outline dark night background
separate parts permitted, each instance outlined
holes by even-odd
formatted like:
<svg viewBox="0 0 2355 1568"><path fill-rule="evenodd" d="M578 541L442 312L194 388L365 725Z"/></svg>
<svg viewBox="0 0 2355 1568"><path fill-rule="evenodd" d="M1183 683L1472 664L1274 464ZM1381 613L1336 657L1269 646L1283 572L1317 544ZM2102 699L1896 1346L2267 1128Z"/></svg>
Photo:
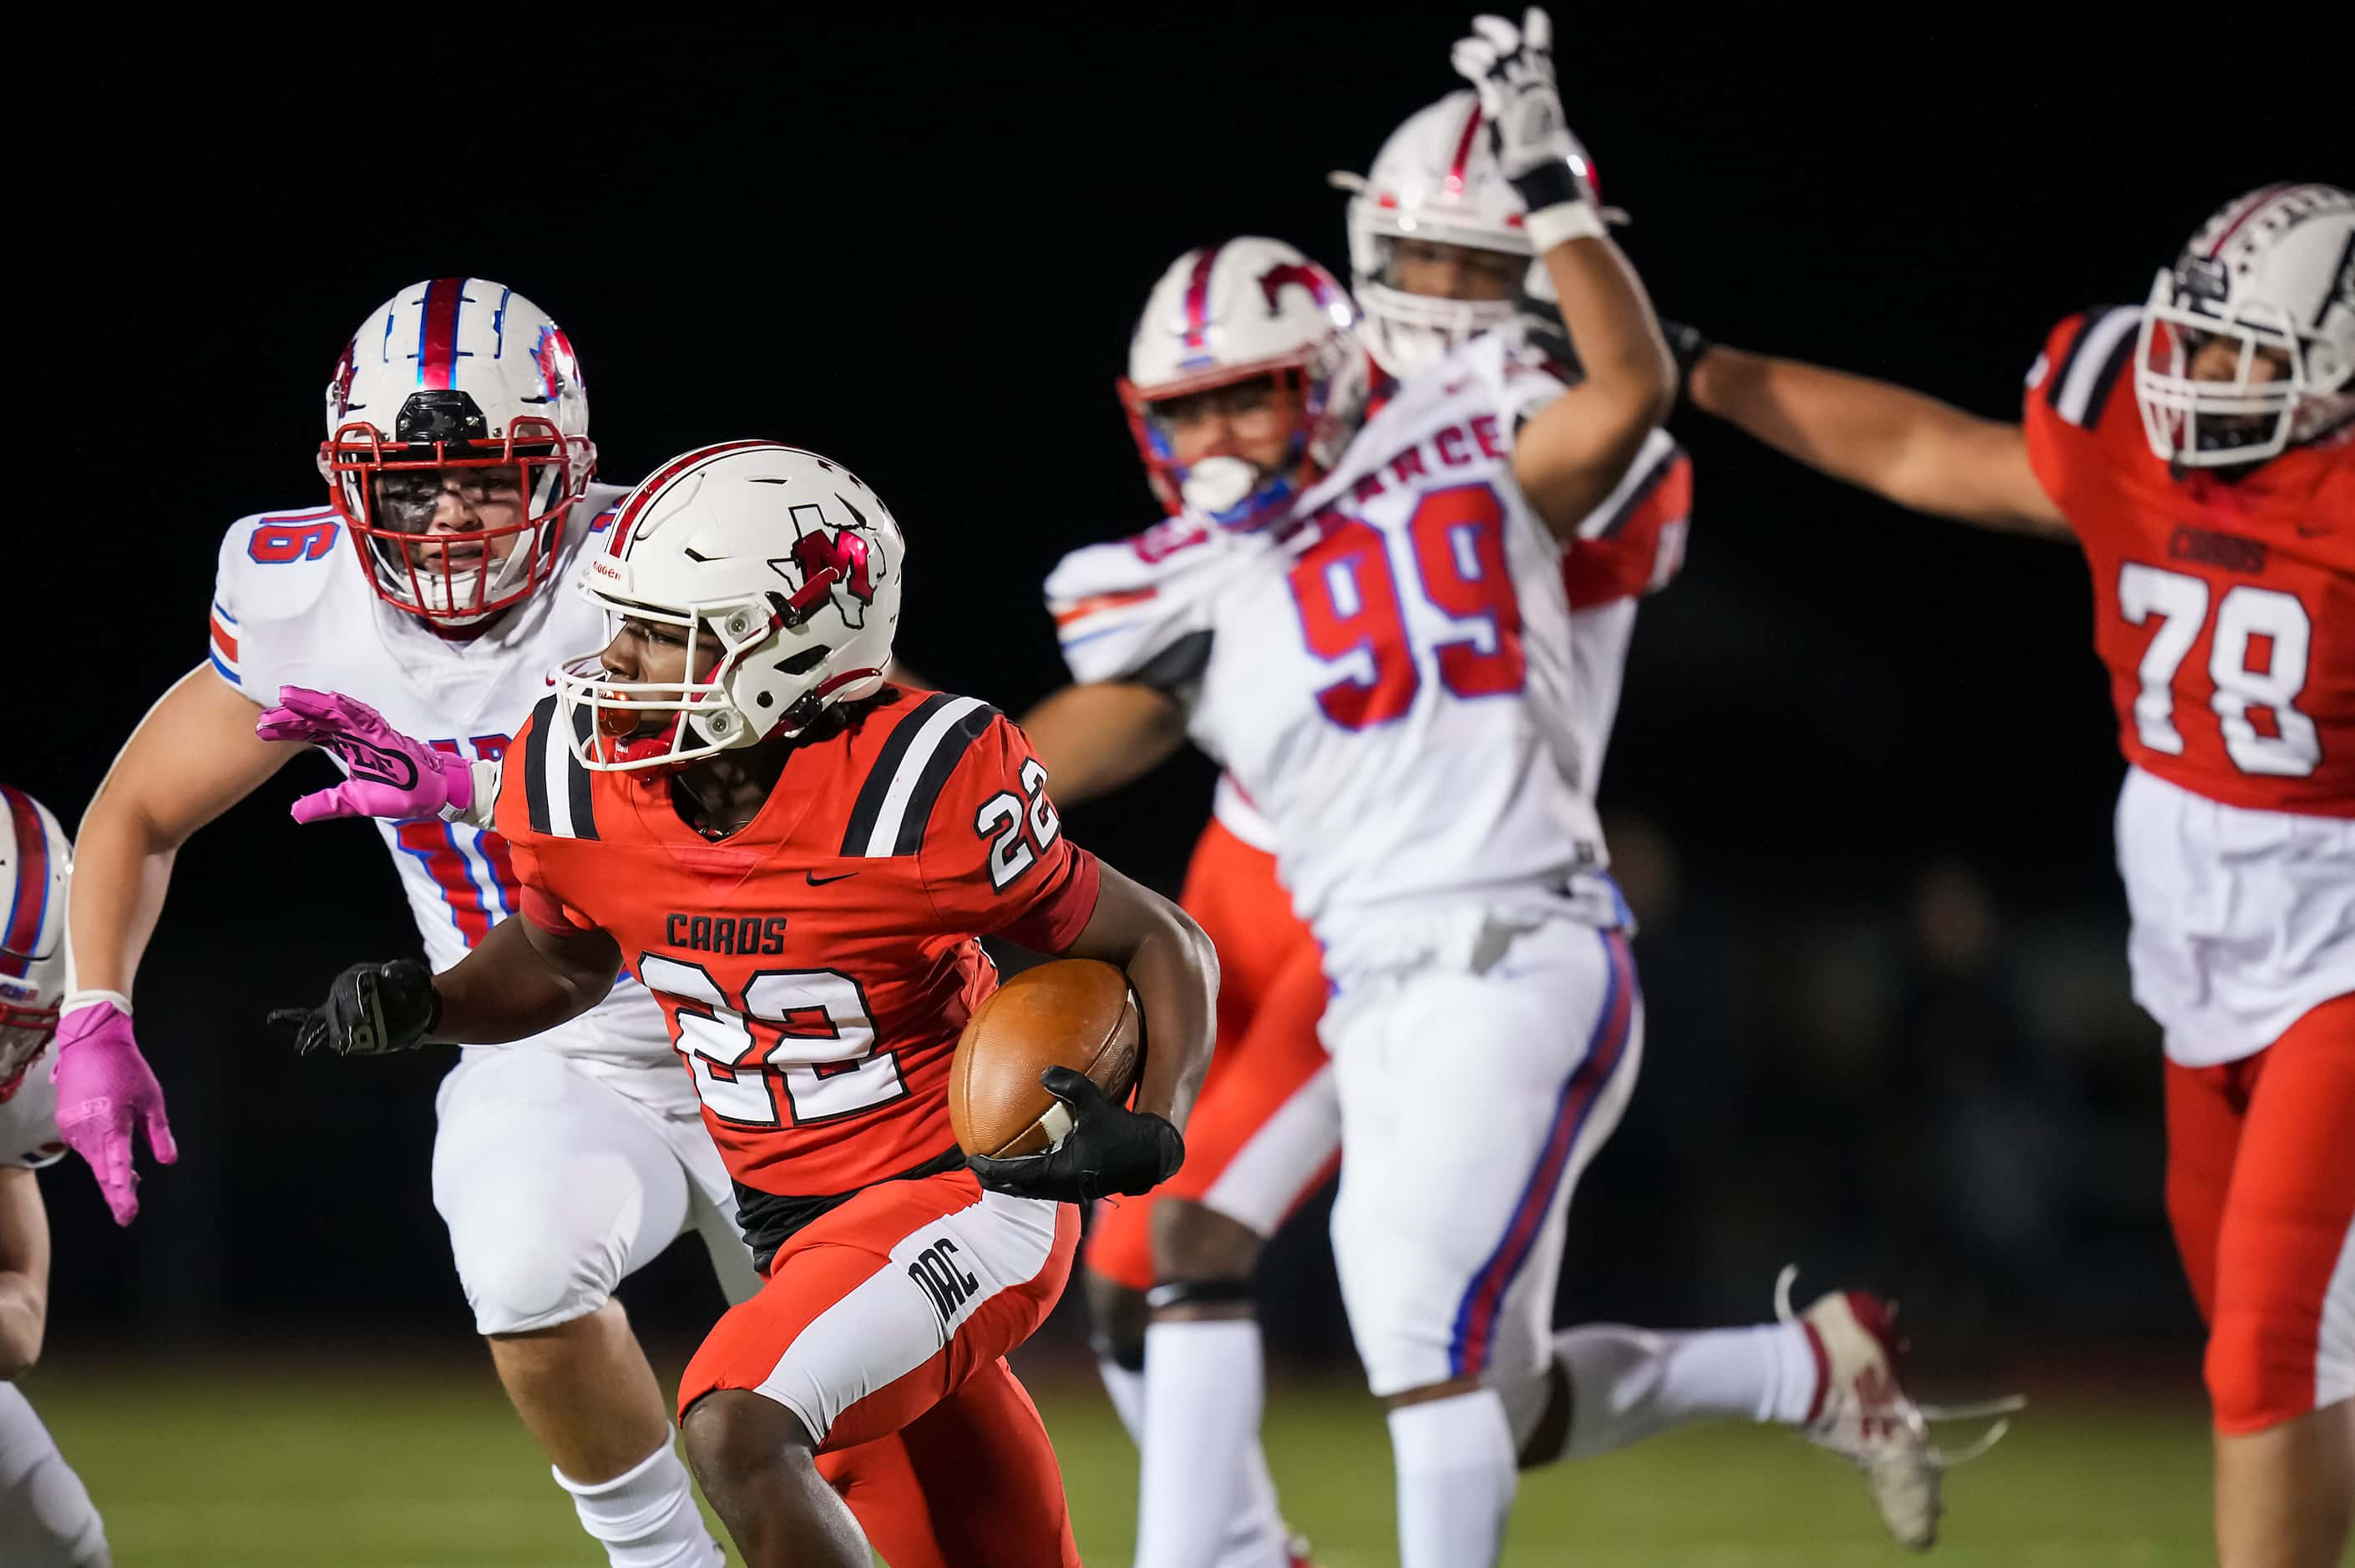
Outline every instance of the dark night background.
<svg viewBox="0 0 2355 1568"><path fill-rule="evenodd" d="M564 324L581 355L605 477L627 481L691 444L758 433L848 462L890 502L913 547L902 654L936 680L1018 710L1060 673L1037 585L1061 551L1141 527L1153 514L1111 387L1145 290L1182 248L1242 231L1285 237L1347 275L1343 203L1325 171L1363 168L1398 120L1455 85L1445 54L1465 18L1446 6L1384 20L1194 10L1186 21L941 26L879 8L869 31L777 21L582 34L551 12L314 38L300 55L224 64L235 38L146 33L68 75L87 132L26 147L19 209L48 215L16 294L19 392L53 415L41 461L55 495L20 518L22 700L5 771L73 823L145 705L203 655L207 595L220 531L240 514L316 503L321 385L353 324L397 286L443 271L491 276L527 292ZM1700 486L1687 571L1643 612L1602 798L1639 913L1651 1037L1637 1105L1579 1199L1562 1312L1684 1323L1758 1319L1782 1261L1905 1293L1922 1337L1991 1355L2045 1333L2164 1342L2167 1377L2194 1386L2193 1323L2161 1220L2158 1033L2128 1001L2108 812L2119 771L2075 554L1897 513L1680 410ZM2083 305L2133 298L2214 205L2349 150L2311 91L2226 113L2258 75L2200 85L2183 46L2101 25L1945 9L1859 29L1773 7L1736 19L1659 7L1561 18L1563 91L1658 307L1728 341L1883 375L2001 414L2051 323ZM260 1026L266 1008L312 998L342 964L415 945L375 835L356 825L297 832L283 806L328 770L297 766L188 846L137 989L139 1033L168 1094L183 1160L147 1177L136 1226L118 1233L78 1162L43 1179L58 1234L54 1340L413 1338L464 1346L470 1328L426 1186L436 1060L300 1064ZM1207 806L1209 767L1192 758L1119 800L1069 814L1084 842L1171 890ZM1284 1350L1347 1355L1313 1222L1272 1259L1270 1319ZM684 1247L623 1291L643 1323L691 1340L717 1300ZM2190 100L2212 134L2166 129L2169 104Z"/></svg>

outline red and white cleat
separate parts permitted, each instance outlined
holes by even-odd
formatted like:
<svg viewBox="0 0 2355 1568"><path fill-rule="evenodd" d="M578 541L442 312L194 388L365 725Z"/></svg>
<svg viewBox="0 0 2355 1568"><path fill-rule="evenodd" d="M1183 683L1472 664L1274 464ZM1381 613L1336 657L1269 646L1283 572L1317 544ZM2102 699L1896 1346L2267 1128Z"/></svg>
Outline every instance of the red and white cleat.
<svg viewBox="0 0 2355 1568"><path fill-rule="evenodd" d="M1289 1537L1287 1543L1287 1568L1317 1568L1310 1555L1310 1545L1305 1537L1295 1534Z"/></svg>
<svg viewBox="0 0 2355 1568"><path fill-rule="evenodd" d="M1899 1542L1915 1551L1927 1550L1936 1540L1943 1472L1986 1451L2009 1427L2002 1418L2025 1404L2016 1397L1965 1406L1920 1407L1906 1394L1900 1377L1901 1346L1893 1331L1894 1307L1861 1291L1831 1292L1817 1298L1804 1313L1793 1313L1789 1289L1798 1272L1794 1266L1783 1269L1776 1285L1777 1319L1802 1324L1816 1352L1820 1374L1817 1395L1802 1429L1811 1441L1856 1465L1865 1473L1870 1495L1885 1526ZM1930 1420L1996 1418L1992 1426L1965 1451L1947 1455L1930 1439Z"/></svg>

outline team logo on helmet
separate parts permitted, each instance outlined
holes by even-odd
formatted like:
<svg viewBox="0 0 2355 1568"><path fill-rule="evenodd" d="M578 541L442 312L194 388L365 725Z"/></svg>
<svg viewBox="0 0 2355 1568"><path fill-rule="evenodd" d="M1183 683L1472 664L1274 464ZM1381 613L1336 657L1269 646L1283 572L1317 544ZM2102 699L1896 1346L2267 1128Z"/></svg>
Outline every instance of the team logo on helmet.
<svg viewBox="0 0 2355 1568"><path fill-rule="evenodd" d="M791 508L797 531L805 528L804 513L814 514L815 522L798 534L788 557L768 563L783 576L788 560L798 571L803 586L790 602L796 620L805 619L826 599L833 599L848 626L861 629L875 597L868 539L854 528L828 529L820 505L804 503ZM846 502L842 503L861 530L867 525L864 517ZM847 603L833 594L835 588L844 589L849 597Z"/></svg>
<svg viewBox="0 0 2355 1568"><path fill-rule="evenodd" d="M1337 291L1329 274L1313 263L1283 262L1261 274L1258 282L1271 316L1278 313L1283 289L1295 285L1305 289L1319 309L1329 309L1335 302Z"/></svg>
<svg viewBox="0 0 2355 1568"><path fill-rule="evenodd" d="M352 408L362 406L352 404L350 395L357 370L356 352L357 339L348 340L341 352L331 377L328 396L335 418L340 421Z"/></svg>
<svg viewBox="0 0 2355 1568"><path fill-rule="evenodd" d="M530 356L538 372L543 401L556 401L567 387L578 384L580 378L574 353L564 332L550 322L540 327Z"/></svg>

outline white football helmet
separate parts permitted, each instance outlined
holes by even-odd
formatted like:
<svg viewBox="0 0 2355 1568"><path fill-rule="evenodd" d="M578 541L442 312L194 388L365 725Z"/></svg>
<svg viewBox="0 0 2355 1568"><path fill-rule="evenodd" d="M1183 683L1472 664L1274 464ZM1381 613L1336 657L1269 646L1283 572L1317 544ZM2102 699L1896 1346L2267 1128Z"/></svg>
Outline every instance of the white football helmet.
<svg viewBox="0 0 2355 1568"><path fill-rule="evenodd" d="M595 653L570 660L556 677L564 717L579 759L592 770L625 770L674 766L805 727L829 707L871 695L881 688L900 609L903 538L888 509L855 474L815 453L766 440L740 440L698 449L663 465L625 499L602 547L584 559L575 584L617 627L623 617L680 628L686 636L686 678L679 683L620 683L609 680Z"/></svg>
<svg viewBox="0 0 2355 1568"><path fill-rule="evenodd" d="M500 284L475 278L438 278L405 288L373 312L343 350L325 392L326 431L318 461L375 590L388 602L439 626L457 627L481 620L526 597L550 577L566 514L585 490L594 465L586 393L570 339L536 304ZM451 470L465 471L460 485L517 489L520 515L510 524L434 534L431 546L421 544Z"/></svg>
<svg viewBox="0 0 2355 1568"><path fill-rule="evenodd" d="M2150 446L2160 459L2183 467L2218 467L2256 462L2345 425L2355 411L2355 194L2320 183L2268 185L2226 205L2195 235L2174 266L2158 272L2145 309L2137 348L2136 392ZM2238 343L2237 366L2232 379L2194 379L2190 364L2203 344L2219 336ZM2286 370L2270 380L2254 376L2263 349L2286 358Z"/></svg>
<svg viewBox="0 0 2355 1568"><path fill-rule="evenodd" d="M1465 340L1512 321L1531 301L1552 302L1552 283L1524 229L1525 204L1504 176L1491 144L1476 92L1455 91L1413 114L1384 143L1368 176L1337 172L1327 177L1335 187L1349 191L1348 219L1354 291L1366 317L1366 344L1384 373L1401 379L1434 364ZM1417 238L1529 258L1520 299L1462 302L1409 293L1392 283L1392 251L1401 238ZM1599 189L1592 161L1573 140L1574 156L1592 198ZM1604 217L1622 221L1624 214L1606 210Z"/></svg>
<svg viewBox="0 0 2355 1568"><path fill-rule="evenodd" d="M21 789L0 783L0 895L5 898L5 915L0 915L0 1104L14 1097L28 1067L55 1034L66 985L64 928L72 847L56 819L46 807Z"/></svg>
<svg viewBox="0 0 2355 1568"><path fill-rule="evenodd" d="M1117 387L1152 487L1171 515L1190 509L1227 526L1250 529L1272 521L1337 461L1362 417L1366 377L1355 307L1336 278L1290 245L1272 238L1245 237L1188 251L1156 283L1132 339L1128 374ZM1302 407L1284 460L1263 473L1236 455L1214 454L1184 467L1178 463L1166 421L1155 410L1163 402L1262 376L1288 381Z"/></svg>

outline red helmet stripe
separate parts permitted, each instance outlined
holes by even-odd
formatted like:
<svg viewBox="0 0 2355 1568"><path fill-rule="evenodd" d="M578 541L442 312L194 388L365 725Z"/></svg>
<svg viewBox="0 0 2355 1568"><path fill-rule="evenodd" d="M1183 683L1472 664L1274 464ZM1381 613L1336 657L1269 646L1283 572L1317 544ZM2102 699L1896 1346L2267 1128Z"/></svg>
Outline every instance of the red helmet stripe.
<svg viewBox="0 0 2355 1568"><path fill-rule="evenodd" d="M420 388L448 389L453 386L459 314L463 303L464 281L461 279L435 279L429 282L423 302L417 355Z"/></svg>
<svg viewBox="0 0 2355 1568"><path fill-rule="evenodd" d="M1212 271L1223 246L1209 246L1199 251L1185 298L1186 323L1184 345L1189 351L1206 350L1208 320L1208 293Z"/></svg>
<svg viewBox="0 0 2355 1568"><path fill-rule="evenodd" d="M1460 194L1464 188L1465 173L1476 133L1482 123L1482 114L1476 98L1460 136L1444 185L1448 194Z"/></svg>
<svg viewBox="0 0 2355 1568"><path fill-rule="evenodd" d="M2242 211L2232 218L2215 240L2208 253L2209 260L2216 258L2235 232L2280 196L2295 187L2287 183L2265 188L2255 194Z"/></svg>
<svg viewBox="0 0 2355 1568"><path fill-rule="evenodd" d="M642 482L613 520L606 553L614 557L625 558L634 524L652 499L676 480L708 461L728 453L755 448L773 447L787 450L781 443L759 440L743 440L702 447L678 457Z"/></svg>
<svg viewBox="0 0 2355 1568"><path fill-rule="evenodd" d="M12 786L0 784L0 799L4 799L13 823L17 849L17 863L5 927L0 933L0 972L17 977L25 975L35 954L45 917L48 886L48 846L41 814L29 797Z"/></svg>

